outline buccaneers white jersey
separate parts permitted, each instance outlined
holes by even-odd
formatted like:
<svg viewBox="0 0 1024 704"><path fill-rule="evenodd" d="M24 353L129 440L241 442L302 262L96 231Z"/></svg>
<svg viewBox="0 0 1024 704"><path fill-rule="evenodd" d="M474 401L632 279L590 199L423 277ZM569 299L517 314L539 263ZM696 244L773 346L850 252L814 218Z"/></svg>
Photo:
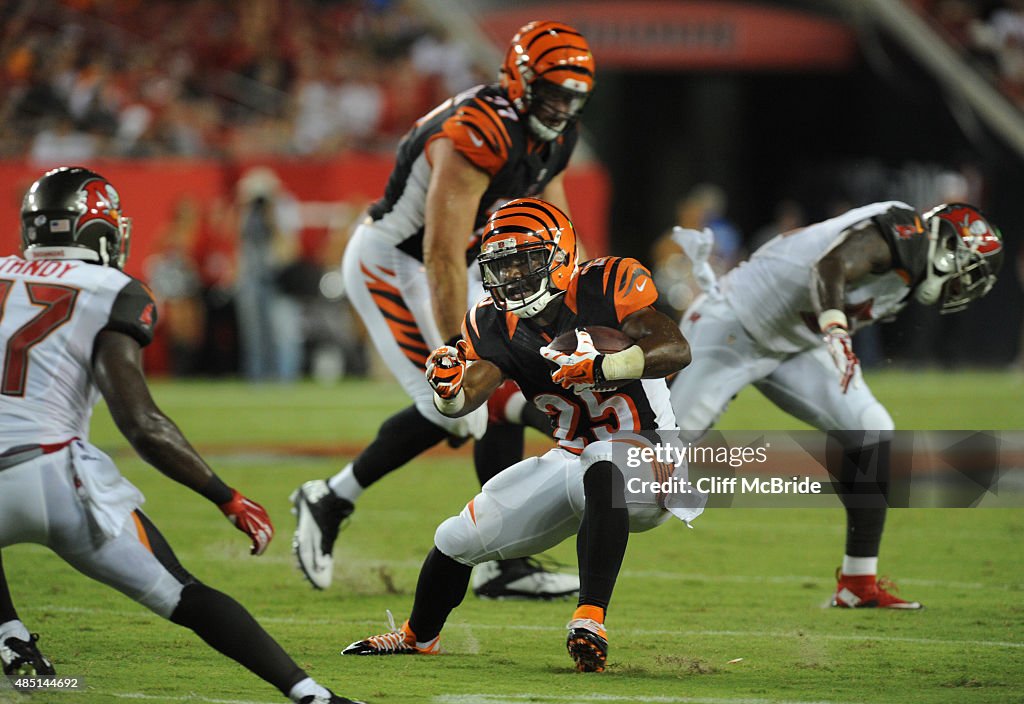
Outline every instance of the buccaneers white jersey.
<svg viewBox="0 0 1024 704"><path fill-rule="evenodd" d="M891 317L905 306L912 286L921 280L927 256L927 237L917 213L904 202L890 201L866 205L825 221L775 237L755 252L749 260L727 274L720 282L723 295L748 333L763 347L779 353L794 353L822 343L811 295L811 273L817 262L833 248L843 242L850 231L860 224L869 221L876 225L889 244L893 254L893 268L884 274L868 276L846 287L845 305L852 332L878 320Z"/></svg>
<svg viewBox="0 0 1024 704"><path fill-rule="evenodd" d="M19 257L0 258L0 449L0 453L18 445L62 443L74 437L87 438L92 408L101 396L92 378L92 356L95 338L101 330L113 330L130 335L144 345L150 343L157 312L151 295L141 283L118 270L75 260L25 260Z"/></svg>

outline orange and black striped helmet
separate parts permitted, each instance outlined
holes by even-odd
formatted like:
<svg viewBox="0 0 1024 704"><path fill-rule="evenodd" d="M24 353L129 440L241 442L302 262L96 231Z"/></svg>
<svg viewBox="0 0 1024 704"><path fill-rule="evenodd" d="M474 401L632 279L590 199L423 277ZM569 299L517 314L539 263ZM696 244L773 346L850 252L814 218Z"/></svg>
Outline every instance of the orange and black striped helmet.
<svg viewBox="0 0 1024 704"><path fill-rule="evenodd" d="M578 251L575 229L566 214L550 203L535 198L521 198L510 201L492 214L484 228L479 261L484 285L499 309L511 312L522 318L529 318L541 312L551 301L565 293L578 273Z"/></svg>
<svg viewBox="0 0 1024 704"><path fill-rule="evenodd" d="M513 37L500 70L501 83L519 112L525 116L531 129L537 137L545 141L553 140L578 118L594 86L595 76L595 64L588 43L578 31L566 24L550 21L534 21L523 26Z"/></svg>

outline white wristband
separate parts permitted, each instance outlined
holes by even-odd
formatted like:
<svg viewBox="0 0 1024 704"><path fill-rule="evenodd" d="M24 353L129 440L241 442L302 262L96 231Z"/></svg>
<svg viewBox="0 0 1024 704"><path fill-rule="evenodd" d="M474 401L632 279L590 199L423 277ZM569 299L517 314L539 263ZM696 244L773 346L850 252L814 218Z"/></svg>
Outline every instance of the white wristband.
<svg viewBox="0 0 1024 704"><path fill-rule="evenodd" d="M432 398L436 409L444 415L451 417L461 411L465 404L466 397L463 389L460 389L457 395L451 399L445 399L439 396L435 393Z"/></svg>
<svg viewBox="0 0 1024 704"><path fill-rule="evenodd" d="M819 314L817 320L820 330L827 333L830 328L838 326L845 330L849 329L848 319L845 313L837 309L828 309Z"/></svg>
<svg viewBox="0 0 1024 704"><path fill-rule="evenodd" d="M605 379L610 381L614 380L637 379L642 377L645 367L645 358L643 350L636 344L619 352L605 355L601 365L601 370Z"/></svg>

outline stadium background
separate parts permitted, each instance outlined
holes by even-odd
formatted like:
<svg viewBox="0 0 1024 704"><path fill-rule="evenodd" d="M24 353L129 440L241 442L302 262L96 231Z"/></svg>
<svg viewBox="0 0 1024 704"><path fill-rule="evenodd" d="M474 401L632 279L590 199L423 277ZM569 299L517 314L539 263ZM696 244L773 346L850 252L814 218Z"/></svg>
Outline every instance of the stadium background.
<svg viewBox="0 0 1024 704"><path fill-rule="evenodd" d="M476 2L128 0L9 0L0 4L0 216L8 234L0 254L16 250L16 216L24 188L47 167L72 160L101 170L118 185L137 224L130 271L151 280L155 262L180 257L196 272L206 313L230 311L239 179L254 166L270 165L302 204L304 254L325 272L336 266L347 226L366 202L380 193L397 139L413 119L462 86L491 78L513 29L533 17L562 17L579 25L592 41L598 65L598 89L583 119L587 139L568 182L575 218L594 253L628 254L653 262L657 239L678 219L677 206L698 184L715 183L728 195L727 216L749 245L781 201L795 198L812 220L838 207L893 196L927 208L952 189L967 193L1005 231L1008 257L996 290L965 313L943 319L914 305L878 336L868 380L901 429L1024 429L1019 368L1022 304L1018 262L1022 227L1019 85L991 42L996 13L1019 3L948 0L807 0L803 2L630 2L528 3ZM532 701L778 704L801 702L1019 702L1024 685L1020 492L985 497L992 510L910 509L890 511L882 560L907 595L928 605L919 615L820 609L832 590L844 532L839 509L711 510L690 530L675 522L632 538L615 595L613 664L604 678L575 677L562 649L567 604L498 604L467 598L445 629L446 658L338 659L347 642L382 629L384 608L404 617L438 518L456 513L476 488L469 452L441 447L366 494L339 545L335 585L314 594L293 567L288 494L304 480L331 475L372 438L380 422L408 401L394 380L347 378L336 384L255 385L227 378L189 380L173 377L153 382L153 395L223 478L266 506L279 532L265 556L251 560L246 542L217 511L140 460L100 404L90 436L147 495L146 509L192 574L240 599L316 678L346 694L374 702L485 704ZM5 548L4 561L18 609L62 675L85 677L87 693L32 695L35 702L193 701L250 704L277 701L272 689L198 643L195 638L78 573L39 545ZM198 365L177 370L168 339L181 331L181 301L164 299L157 344L146 350L151 372L238 376L229 316L207 327ZM747 389L722 418L724 430L797 429L802 425ZM955 55L975 85L935 73L931 56L881 16L882 5L911 12L928 31L923 47ZM348 376L360 373L358 326L349 317ZM980 86L997 93L1012 119L978 101ZM344 320L345 302L323 298L318 312ZM573 565L574 545L567 540L548 556ZM532 433L528 449L543 448L546 439ZM25 699L0 690L0 702Z"/></svg>
<svg viewBox="0 0 1024 704"><path fill-rule="evenodd" d="M936 312L911 306L898 322L860 345L867 364L1010 366L1019 355L1022 310L1018 243L1024 220L1018 185L1024 176L1024 126L1018 100L1024 80L1013 73L1016 35L996 32L996 15L1018 3L927 0L908 2L631 2L495 3L356 1L222 3L118 0L48 0L4 3L0 105L0 215L12 228L23 189L46 167L71 160L98 168L117 184L136 223L130 272L145 278L156 256L180 247L201 282L195 293L207 305L211 286L229 305L234 282L218 273L237 248L237 221L217 217L232 208L239 180L253 165L271 166L302 206L304 256L324 272L336 268L347 227L363 206L382 192L396 142L412 120L460 88L493 78L504 45L517 27L536 16L570 18L591 40L599 72L597 89L583 119L586 139L568 179L574 219L593 253L629 254L657 267L655 242L676 220L680 201L699 184L714 183L728 200L725 216L743 238L740 259L783 200L796 201L806 223L873 199L898 198L924 209L953 196L979 204L1006 235L1008 258L996 289L966 314L940 320ZM183 373L234 373L236 348L213 351L207 338ZM908 17L919 24L925 42L956 58L967 79L937 68L903 30ZM199 211L198 221L175 245L175 217L187 200ZM149 351L148 366L157 374L175 368L164 343ZM358 347L339 341L351 374L365 370ZM231 337L207 320L202 336ZM989 86L982 101L970 87ZM358 338L358 324L341 332Z"/></svg>

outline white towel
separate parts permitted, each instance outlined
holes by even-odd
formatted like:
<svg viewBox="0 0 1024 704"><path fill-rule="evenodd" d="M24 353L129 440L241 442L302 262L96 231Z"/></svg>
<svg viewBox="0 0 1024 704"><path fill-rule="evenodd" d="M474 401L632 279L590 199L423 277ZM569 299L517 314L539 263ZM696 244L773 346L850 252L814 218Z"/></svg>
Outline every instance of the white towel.
<svg viewBox="0 0 1024 704"><path fill-rule="evenodd" d="M143 494L121 474L111 458L92 444L75 439L70 446L73 472L79 481L79 494L96 525L108 540L118 536L128 516L145 501Z"/></svg>

